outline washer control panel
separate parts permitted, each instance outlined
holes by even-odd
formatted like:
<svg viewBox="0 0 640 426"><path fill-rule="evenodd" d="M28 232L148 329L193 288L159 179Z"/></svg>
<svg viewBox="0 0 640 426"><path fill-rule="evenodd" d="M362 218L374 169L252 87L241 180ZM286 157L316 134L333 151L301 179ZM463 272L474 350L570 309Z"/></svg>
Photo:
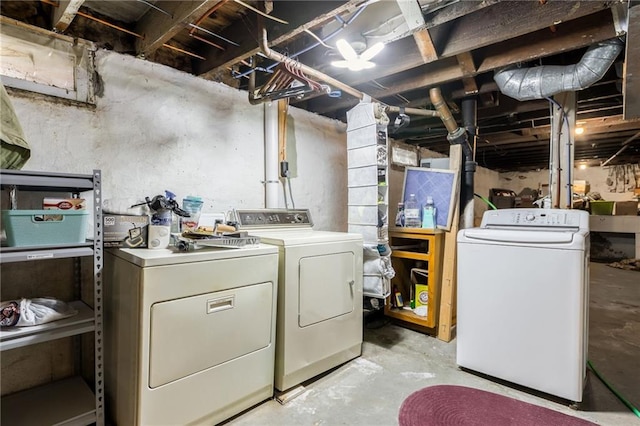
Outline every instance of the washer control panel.
<svg viewBox="0 0 640 426"><path fill-rule="evenodd" d="M308 209L293 209L289 210L279 209L256 209L254 210L235 210L235 217L240 227L245 229L250 228L266 227L270 228L289 227L298 227L309 228L314 226Z"/></svg>
<svg viewBox="0 0 640 426"><path fill-rule="evenodd" d="M561 228L581 228L588 227L588 212L577 210L549 209L503 209L501 210L490 210L484 213L481 228L492 227L509 226L522 227Z"/></svg>

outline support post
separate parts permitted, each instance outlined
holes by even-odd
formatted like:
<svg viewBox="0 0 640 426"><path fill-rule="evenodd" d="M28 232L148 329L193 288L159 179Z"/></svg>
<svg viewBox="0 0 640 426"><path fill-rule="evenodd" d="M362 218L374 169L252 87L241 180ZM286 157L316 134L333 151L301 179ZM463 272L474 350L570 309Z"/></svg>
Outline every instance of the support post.
<svg viewBox="0 0 640 426"><path fill-rule="evenodd" d="M463 144L463 154L464 158L460 202L461 225L462 229L474 227L474 176L476 168L474 157L476 145L477 131L477 99L475 96L466 98L462 100L462 107L463 125L467 134L467 139Z"/></svg>
<svg viewBox="0 0 640 426"><path fill-rule="evenodd" d="M572 189L574 154L574 133L576 117L576 92L564 92L554 96L552 104L550 150L550 162L549 167L550 171L549 192L552 208L572 208Z"/></svg>

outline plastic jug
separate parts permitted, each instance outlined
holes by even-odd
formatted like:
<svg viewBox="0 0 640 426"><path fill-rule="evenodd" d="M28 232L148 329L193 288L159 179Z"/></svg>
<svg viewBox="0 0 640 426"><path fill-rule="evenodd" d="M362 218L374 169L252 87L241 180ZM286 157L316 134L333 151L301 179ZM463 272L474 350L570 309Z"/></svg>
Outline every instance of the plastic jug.
<svg viewBox="0 0 640 426"><path fill-rule="evenodd" d="M416 198L415 194L410 194L408 199L404 202L405 227L414 228L421 228L420 213L420 208Z"/></svg>
<svg viewBox="0 0 640 426"><path fill-rule="evenodd" d="M423 206L422 219L422 228L431 229L435 229L436 225L436 208L434 205L433 197L427 195L425 205Z"/></svg>

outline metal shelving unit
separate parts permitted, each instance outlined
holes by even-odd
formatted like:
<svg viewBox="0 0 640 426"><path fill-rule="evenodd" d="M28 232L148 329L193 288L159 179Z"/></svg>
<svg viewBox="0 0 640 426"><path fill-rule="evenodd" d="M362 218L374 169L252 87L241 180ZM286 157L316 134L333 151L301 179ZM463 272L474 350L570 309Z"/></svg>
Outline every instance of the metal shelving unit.
<svg viewBox="0 0 640 426"><path fill-rule="evenodd" d="M103 353L102 340L103 318L102 295L102 275L103 253L102 231L101 172L96 170L90 175L37 172L13 170L0 170L0 184L3 189L14 188L19 191L29 191L78 193L88 191L93 191L93 240L85 243L27 247L0 247L0 263L29 262L53 259L93 257L93 308L79 300L69 302L79 313L72 317L32 327L8 328L0 330L0 350L4 351L58 339L92 333L94 342L94 385L90 386L81 376L74 376L4 396L1 400L1 423L26 425L39 424L74 425L104 424Z"/></svg>

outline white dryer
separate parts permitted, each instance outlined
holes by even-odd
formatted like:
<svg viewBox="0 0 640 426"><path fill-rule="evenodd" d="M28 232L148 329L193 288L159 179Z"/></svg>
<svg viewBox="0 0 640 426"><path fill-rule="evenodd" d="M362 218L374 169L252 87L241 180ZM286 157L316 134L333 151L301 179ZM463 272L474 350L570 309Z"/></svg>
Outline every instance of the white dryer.
<svg viewBox="0 0 640 426"><path fill-rule="evenodd" d="M172 250L124 249L105 251L105 344L106 408L114 424L125 426L216 424L272 396L273 392L275 341L275 319L277 295L277 248L262 244L258 247L232 249L202 249L183 254Z"/></svg>
<svg viewBox="0 0 640 426"><path fill-rule="evenodd" d="M362 308L363 292L363 244L361 235L347 233L316 231L312 229L313 224L308 210L265 209L261 210L237 210L235 214L241 228L261 238L262 243L277 246L279 251L279 270L276 345L275 386L281 392L361 355L363 314Z"/></svg>

